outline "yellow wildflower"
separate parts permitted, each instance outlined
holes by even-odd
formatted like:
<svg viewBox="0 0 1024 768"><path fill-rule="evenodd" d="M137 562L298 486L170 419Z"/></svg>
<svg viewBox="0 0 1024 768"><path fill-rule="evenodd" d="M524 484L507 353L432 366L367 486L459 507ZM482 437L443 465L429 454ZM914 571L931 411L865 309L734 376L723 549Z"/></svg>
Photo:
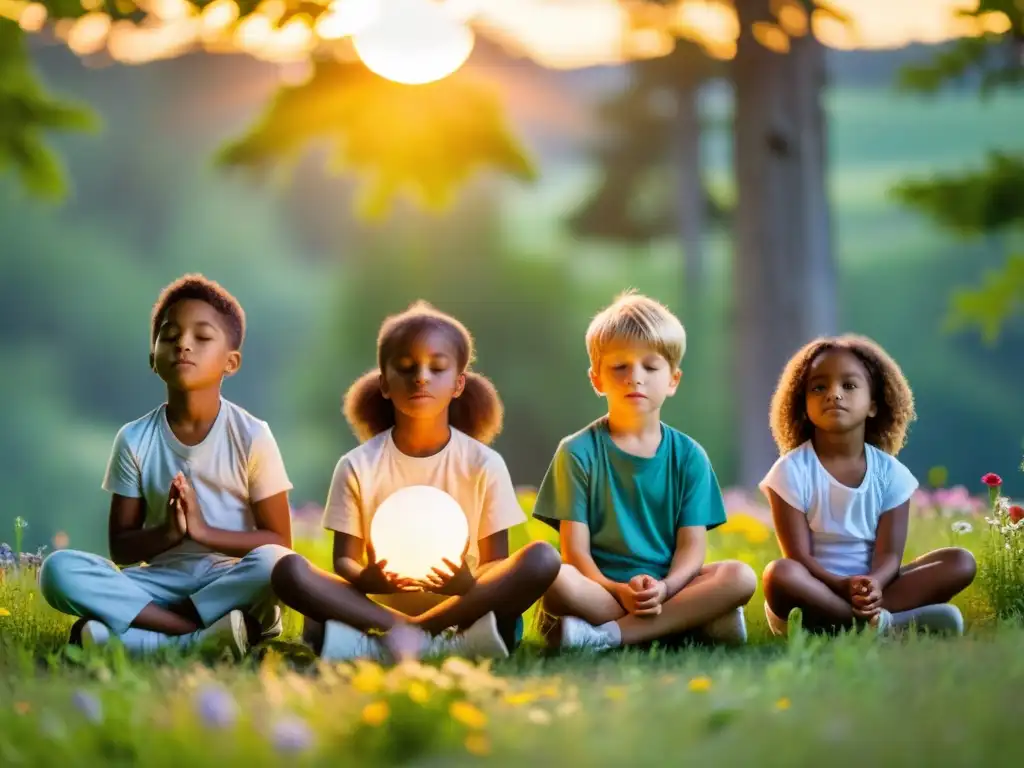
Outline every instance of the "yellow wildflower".
<svg viewBox="0 0 1024 768"><path fill-rule="evenodd" d="M507 703L513 706L521 706L533 702L537 697L536 693L529 691L522 691L515 693L509 693L505 695L504 700Z"/></svg>
<svg viewBox="0 0 1024 768"><path fill-rule="evenodd" d="M381 667L376 664L360 660L357 663L357 670L351 681L353 686L362 693L371 694L377 693L383 685L385 676Z"/></svg>
<svg viewBox="0 0 1024 768"><path fill-rule="evenodd" d="M450 714L453 719L472 729L481 729L487 724L487 717L482 711L472 704L466 701L454 701L450 707Z"/></svg>
<svg viewBox="0 0 1024 768"><path fill-rule="evenodd" d="M706 692L710 690L712 686L712 681L707 676L700 676L690 680L688 684L689 690L695 692Z"/></svg>
<svg viewBox="0 0 1024 768"><path fill-rule="evenodd" d="M786 697L781 697L775 704L775 709L781 711L788 710L791 705L790 699Z"/></svg>
<svg viewBox="0 0 1024 768"><path fill-rule="evenodd" d="M465 740L465 748L471 753L478 756L485 756L489 754L491 750L490 742L486 735L481 733L470 733Z"/></svg>
<svg viewBox="0 0 1024 768"><path fill-rule="evenodd" d="M11 614L9 610L5 608L1 607L0 608L0 617L9 617Z"/></svg>
<svg viewBox="0 0 1024 768"><path fill-rule="evenodd" d="M408 692L409 698L414 702L418 704L424 704L430 699L430 692L428 687L422 681L414 681L409 685Z"/></svg>
<svg viewBox="0 0 1024 768"><path fill-rule="evenodd" d="M612 700L620 700L625 698L627 692L625 687L621 686L610 686L605 689L605 696Z"/></svg>
<svg viewBox="0 0 1024 768"><path fill-rule="evenodd" d="M383 701L377 701L366 705L363 709L361 717L363 722L372 726L378 726L385 722L389 716L390 712L387 702Z"/></svg>

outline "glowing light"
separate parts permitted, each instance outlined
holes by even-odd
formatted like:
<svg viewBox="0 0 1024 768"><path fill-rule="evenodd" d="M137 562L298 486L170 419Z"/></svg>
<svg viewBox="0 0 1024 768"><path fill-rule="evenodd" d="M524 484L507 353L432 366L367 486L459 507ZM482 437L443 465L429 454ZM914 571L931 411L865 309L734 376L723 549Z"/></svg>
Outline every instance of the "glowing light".
<svg viewBox="0 0 1024 768"><path fill-rule="evenodd" d="M467 542L469 533L467 519L459 504L447 493L431 486L410 486L395 492L380 505L373 516L370 527L370 539L379 560L387 560L386 569L408 578L421 579L428 575L434 566L445 570L444 558L458 564Z"/></svg>
<svg viewBox="0 0 1024 768"><path fill-rule="evenodd" d="M314 40L312 31L303 17L295 16L280 29L272 32L258 51L260 58L271 61L280 62L292 62L307 58L308 52Z"/></svg>
<svg viewBox="0 0 1024 768"><path fill-rule="evenodd" d="M353 37L354 48L362 61L370 70L387 79L404 84L422 84L442 79L459 69L466 62L473 49L475 40L471 29L444 13L440 7L430 0L389 0L381 9L377 22Z"/></svg>
<svg viewBox="0 0 1024 768"><path fill-rule="evenodd" d="M105 47L106 40L111 28L111 18L104 13L88 13L77 20L69 32L67 40L68 47L77 55L84 56L96 53Z"/></svg>
<svg viewBox="0 0 1024 768"><path fill-rule="evenodd" d="M200 36L205 40L215 39L223 34L238 18L240 14L238 5L232 0L215 0L204 9L200 18Z"/></svg>
<svg viewBox="0 0 1024 768"><path fill-rule="evenodd" d="M381 0L335 0L329 7L328 11L317 21L316 32L319 37L325 40L335 40L348 36L358 34L370 27L379 19L381 11Z"/></svg>
<svg viewBox="0 0 1024 768"><path fill-rule="evenodd" d="M248 17L239 24L235 31L234 40L236 45L243 50L251 52L258 50L269 40L273 32L272 23L268 18L260 14L255 14Z"/></svg>
<svg viewBox="0 0 1024 768"><path fill-rule="evenodd" d="M48 17L48 12L45 6L40 3L30 3L24 10L18 20L19 24L23 30L30 32L36 32L42 29L45 24Z"/></svg>
<svg viewBox="0 0 1024 768"><path fill-rule="evenodd" d="M765 22L758 22L753 25L752 32L755 39L759 43L766 48L777 53L783 54L788 52L790 48L789 38L784 31L777 26L773 24Z"/></svg>

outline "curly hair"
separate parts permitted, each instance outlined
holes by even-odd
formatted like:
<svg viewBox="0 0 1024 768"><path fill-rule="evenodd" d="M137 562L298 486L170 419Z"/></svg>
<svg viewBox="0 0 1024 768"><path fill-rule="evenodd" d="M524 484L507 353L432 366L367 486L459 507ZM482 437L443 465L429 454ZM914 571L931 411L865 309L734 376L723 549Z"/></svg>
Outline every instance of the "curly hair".
<svg viewBox="0 0 1024 768"><path fill-rule="evenodd" d="M848 334L837 337L822 337L808 343L789 360L782 373L772 399L770 413L770 428L780 453L784 454L798 447L812 437L814 428L806 414L806 387L808 373L813 362L823 353L834 350L844 350L856 356L864 366L868 374L871 395L878 413L867 420L865 427L865 441L894 456L903 448L910 423L916 418L913 394L908 382L897 363L874 341L864 336Z"/></svg>
<svg viewBox="0 0 1024 768"><path fill-rule="evenodd" d="M377 347L378 367L364 374L351 385L344 398L344 414L357 438L363 442L395 425L394 405L381 392L379 377L384 373L387 363L410 341L426 331L437 330L447 335L455 350L457 370L466 377L464 391L449 404L449 424L486 445L491 443L501 431L503 423L503 404L494 385L484 375L468 370L475 357L472 335L462 323L425 302L415 302L404 312L386 318L379 332Z"/></svg>
<svg viewBox="0 0 1024 768"><path fill-rule="evenodd" d="M223 320L232 351L240 349L244 339L246 327L245 313L237 299L218 283L198 273L191 273L182 276L165 287L161 292L153 307L151 318L151 346L156 343L160 328L170 307L182 300L197 300L205 302L216 310Z"/></svg>

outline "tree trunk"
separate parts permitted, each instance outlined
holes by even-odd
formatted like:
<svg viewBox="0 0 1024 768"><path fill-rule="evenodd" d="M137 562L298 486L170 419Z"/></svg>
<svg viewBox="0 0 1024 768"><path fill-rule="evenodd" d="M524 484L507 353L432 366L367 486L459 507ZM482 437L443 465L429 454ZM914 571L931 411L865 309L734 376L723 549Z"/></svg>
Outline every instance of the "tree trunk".
<svg viewBox="0 0 1024 768"><path fill-rule="evenodd" d="M678 229L684 253L684 296L687 320L694 322L699 315L704 279L704 255L703 242L706 226L705 195L702 172L701 141L701 117L699 103L701 79L689 66L681 75L676 92L677 113L675 150L677 155L676 167L679 171L676 212Z"/></svg>
<svg viewBox="0 0 1024 768"><path fill-rule="evenodd" d="M771 20L769 0L736 0L742 30L734 65L736 104L734 138L737 198L734 274L735 327L734 368L738 388L739 482L748 488L758 483L778 454L768 427L770 399L784 364L797 349L816 335L836 332L836 281L826 183L827 136L821 100L826 78L825 50L813 36L792 39L790 53L782 55L762 47L750 33L754 22Z"/></svg>

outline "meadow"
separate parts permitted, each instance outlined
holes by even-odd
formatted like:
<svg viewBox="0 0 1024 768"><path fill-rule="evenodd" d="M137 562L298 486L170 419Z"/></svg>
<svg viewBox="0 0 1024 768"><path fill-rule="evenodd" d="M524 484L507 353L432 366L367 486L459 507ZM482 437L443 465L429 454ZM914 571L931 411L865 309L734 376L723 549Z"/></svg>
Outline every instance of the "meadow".
<svg viewBox="0 0 1024 768"><path fill-rule="evenodd" d="M287 613L286 634L240 663L172 652L145 660L129 660L118 646L88 652L64 646L71 621L46 607L35 588L36 557L0 553L0 759L1 765L297 765L409 766L515 765L526 759L535 765L650 766L687 762L721 765L788 765L818 762L825 753L834 765L1017 765L1024 750L1019 727L1019 697L1024 678L1024 632L1017 618L1024 598L1024 511L994 493L988 499L959 488L919 491L914 500L908 558L940 546L966 546L979 558L979 577L956 601L967 617L967 636L957 639L912 636L881 641L855 632L830 639L797 631L784 641L769 635L759 593L746 608L751 643L741 650L691 648L547 656L533 634L508 661L478 664L458 659L434 659L388 668L369 663L331 665L318 662L296 642L299 617ZM712 533L710 559L737 557L760 569L778 554L766 512L759 500L728 491L729 522ZM296 509L297 549L323 564L328 543L318 530L316 508ZM516 531L516 544L550 534L534 520ZM532 510L532 493L521 491L523 509Z"/></svg>

